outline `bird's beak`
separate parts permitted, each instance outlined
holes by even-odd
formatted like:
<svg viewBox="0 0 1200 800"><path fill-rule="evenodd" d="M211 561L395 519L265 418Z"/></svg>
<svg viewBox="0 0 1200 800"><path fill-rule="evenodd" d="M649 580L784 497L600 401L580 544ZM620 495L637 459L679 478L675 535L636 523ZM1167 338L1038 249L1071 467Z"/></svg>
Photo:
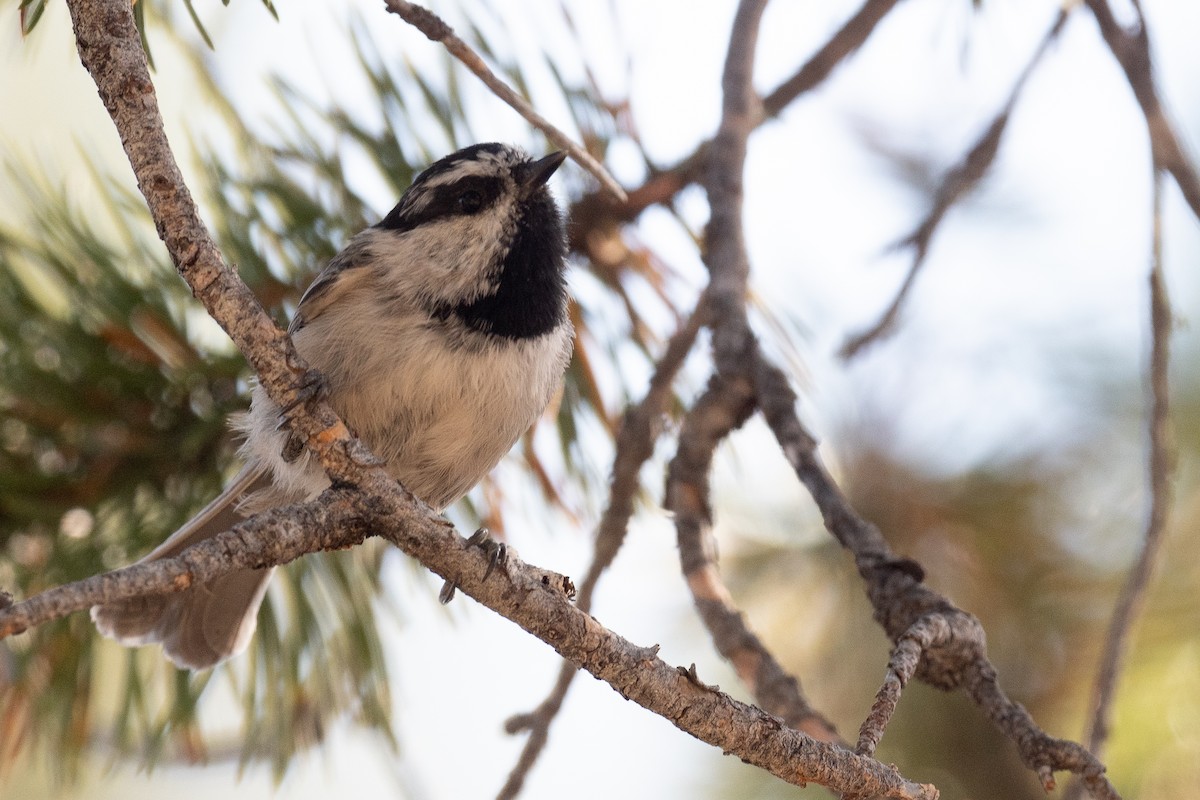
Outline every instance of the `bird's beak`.
<svg viewBox="0 0 1200 800"><path fill-rule="evenodd" d="M528 196L546 183L554 172L560 167L567 157L567 153L563 151L557 151L538 160L525 163L515 168L515 176L524 196Z"/></svg>

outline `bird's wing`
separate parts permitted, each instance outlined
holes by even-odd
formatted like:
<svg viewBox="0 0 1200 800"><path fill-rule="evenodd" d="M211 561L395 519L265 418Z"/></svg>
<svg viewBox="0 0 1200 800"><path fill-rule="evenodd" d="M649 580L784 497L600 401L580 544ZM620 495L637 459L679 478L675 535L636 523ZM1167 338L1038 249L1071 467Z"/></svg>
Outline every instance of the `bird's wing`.
<svg viewBox="0 0 1200 800"><path fill-rule="evenodd" d="M352 240L318 275L303 294L289 328L289 332L293 334L318 317L340 297L363 282L370 273L364 268L368 262L365 246L361 241Z"/></svg>

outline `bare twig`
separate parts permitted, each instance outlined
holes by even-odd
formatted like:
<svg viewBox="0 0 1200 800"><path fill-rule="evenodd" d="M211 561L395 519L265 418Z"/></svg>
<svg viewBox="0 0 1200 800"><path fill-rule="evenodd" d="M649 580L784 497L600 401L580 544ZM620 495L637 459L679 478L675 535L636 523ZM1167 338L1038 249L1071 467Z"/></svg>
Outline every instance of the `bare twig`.
<svg viewBox="0 0 1200 800"><path fill-rule="evenodd" d="M669 465L665 504L675 521L682 570L695 605L719 652L733 667L739 678L763 709L782 718L786 724L820 740L842 743L834 725L809 704L796 678L787 672L746 623L719 575L712 532L712 513L708 501L710 490L708 479L715 447L744 422L755 409L753 387L744 381L728 382L718 373L687 415L680 433L678 451Z"/></svg>
<svg viewBox="0 0 1200 800"><path fill-rule="evenodd" d="M639 473L642 466L651 456L661 430L674 379L691 349L700 330L708 320L706 296L702 294L694 311L672 336L656 365L646 394L641 401L626 410L617 434L608 501L598 527L591 564L579 587L576 604L584 612L590 611L595 588L604 571L610 566L625 540L639 485ZM528 738L517 761L497 796L497 800L516 797L547 741L549 728L560 709L578 669L572 662L564 661L555 684L545 699L532 711L511 717L505 724L505 730L511 734L528 731Z"/></svg>
<svg viewBox="0 0 1200 800"><path fill-rule="evenodd" d="M1084 0L1094 16L1104 39L1123 71L1145 118L1154 162L1158 168L1170 172L1194 215L1200 218L1200 179L1193 162L1176 132L1162 104L1154 77L1148 28L1139 0L1134 0L1132 4L1137 18L1136 25L1131 31L1123 28L1115 17L1107 0Z"/></svg>
<svg viewBox="0 0 1200 800"><path fill-rule="evenodd" d="M522 97L497 76L492 71L475 51L454 33L453 29L433 12L419 5L401 0L385 0L388 11L398 15L432 41L440 43L456 58L482 81L492 92L545 134L556 145L569 153L572 159L596 178L610 195L619 202L625 202L628 198L624 189L590 153L542 116Z"/></svg>
<svg viewBox="0 0 1200 800"><path fill-rule="evenodd" d="M709 151L708 172L704 182L712 213L706 230L707 262L710 274L709 290L714 309L713 337L714 357L718 373L733 375L738 373L737 365L757 348L746 317L749 265L742 220L745 164L748 138L763 116L761 104L752 87L753 56L756 48L760 17L765 7L765 0L742 0L736 13L722 77L723 100L721 121Z"/></svg>
<svg viewBox="0 0 1200 800"><path fill-rule="evenodd" d="M920 659L925 652L948 642L953 632L944 617L933 615L918 621L896 642L889 660L885 678L869 714L861 726L855 751L863 755L873 756L887 726L896 709L903 689L916 672Z"/></svg>
<svg viewBox="0 0 1200 800"><path fill-rule="evenodd" d="M889 306L873 325L848 339L840 350L840 356L847 360L859 354L865 347L890 333L925 261L934 234L950 208L976 186L986 174L994 161L1012 112L1023 89L1050 46L1060 34L1074 6L1065 5L1029 61L1018 76L1004 105L983 134L958 164L945 175L935 193L933 206L915 230L897 243L896 247L913 249L913 260L905 278Z"/></svg>
<svg viewBox="0 0 1200 800"><path fill-rule="evenodd" d="M671 202L679 192L691 184L704 179L712 140L701 143L690 155L670 167L655 170L643 185L629 191L627 203L615 203L606 195L588 193L573 203L570 216L576 231L634 221L648 206ZM756 126L778 115L800 96L818 86L866 41L886 15L898 4L899 0L867 0L859 11L855 14L809 59L796 72L768 94L762 101L762 115L754 122ZM581 240L573 233L571 246L577 250L583 249Z"/></svg>
<svg viewBox="0 0 1200 800"><path fill-rule="evenodd" d="M583 610L590 610L593 592L602 573L612 563L624 541L634 509L634 501L640 484L638 478L641 467L652 456L655 443L663 428L664 416L672 397L671 387L702 327L708 324L710 317L709 303L705 292L699 297L696 307L681 327L673 334L656 366L645 397L626 411L617 438L611 477L609 501L599 523L592 564L580 584L578 604Z"/></svg>
<svg viewBox="0 0 1200 800"><path fill-rule="evenodd" d="M759 24L766 0L743 0L736 13L722 78L723 114L711 148L707 184L712 214L707 230L708 265L711 277L709 292L714 304L713 335L717 370L704 393L685 417L675 458L670 463L665 504L674 513L683 572L697 609L720 653L733 665L742 681L766 710L779 715L789 724L828 741L838 740L834 727L808 704L795 677L788 674L756 635L750 631L719 576L711 530L708 477L715 447L755 411L754 387L741 368L743 357L758 350L745 315L749 266L742 223L742 179L748 136L758 123L762 109L752 90L752 69Z"/></svg>
<svg viewBox="0 0 1200 800"><path fill-rule="evenodd" d="M757 368L757 391L759 405L784 454L818 506L829 532L851 551L878 620L894 643L900 641L912 631L938 617L949 626L949 634L937 637L923 653L915 675L941 690L964 688L992 722L1016 744L1023 763L1040 775L1045 785L1053 786L1053 770L1068 770L1082 775L1097 797L1111 800L1120 796L1104 776L1104 764L1080 745L1047 736L1021 706L1011 701L1002 690L986 653L986 638L977 618L955 607L948 599L922 585L923 571L917 562L897 556L874 526L859 517L825 469L816 453L816 441L795 416L795 396L781 371L761 360Z"/></svg>
<svg viewBox="0 0 1200 800"><path fill-rule="evenodd" d="M1172 325L1172 313L1162 271L1162 172L1154 171L1152 256L1149 283L1151 347L1148 374L1150 402L1147 436L1148 444L1149 509L1140 553L1132 566L1116 602L1103 645L1095 684L1092 691L1092 713L1085 738L1089 749L1098 755L1103 752L1109 733L1112 705L1132 625L1140 615L1162 546L1167 528L1174 460L1169 420L1169 342ZM1068 787L1066 797L1070 800L1078 797L1082 787L1076 783Z"/></svg>
<svg viewBox="0 0 1200 800"><path fill-rule="evenodd" d="M189 548L175 558L139 563L72 583L52 588L0 611L0 639L19 634L31 628L101 604L142 597L178 592L211 580L234 569L252 569L288 563L308 553L345 548L359 544L369 535L347 490L330 489L313 501L274 509L258 515L213 538L202 547Z"/></svg>
<svg viewBox="0 0 1200 800"><path fill-rule="evenodd" d="M867 0L861 8L795 73L764 98L762 102L765 115L776 116L799 96L818 86L827 79L834 69L862 46L885 16L898 4L900 0Z"/></svg>
<svg viewBox="0 0 1200 800"><path fill-rule="evenodd" d="M1024 764L1038 775L1045 790L1049 792L1055 788L1054 770L1063 770L1079 775L1096 800L1119 800L1120 795L1106 777L1104 765L1084 747L1074 742L1053 738L1041 731L1024 707L1008 698L1000 686L994 669L989 662L984 660L970 663L963 672L962 683L968 695L981 708L996 727L1018 745L1018 752Z"/></svg>

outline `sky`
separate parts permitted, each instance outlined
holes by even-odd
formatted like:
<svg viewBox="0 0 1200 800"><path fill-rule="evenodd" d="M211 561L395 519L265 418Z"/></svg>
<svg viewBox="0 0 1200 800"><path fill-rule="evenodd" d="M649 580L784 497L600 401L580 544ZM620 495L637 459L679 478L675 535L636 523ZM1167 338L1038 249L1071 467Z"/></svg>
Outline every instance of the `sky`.
<svg viewBox="0 0 1200 800"><path fill-rule="evenodd" d="M847 367L835 355L845 338L875 320L904 275L908 258L889 248L921 219L924 200L868 142L942 169L950 167L987 122L1059 8L1047 0L985 2L981 13L952 0L908 0L828 83L753 135L747 169L746 223L757 293L798 330L805 369L802 414L825 439L888 407L897 447L933 470L950 475L990 457L1018 457L1057 437L1090 435L1081 385L1093 386L1097 374L1122 384L1145 369L1150 177L1143 119L1086 11L1078 11L1022 97L992 175L944 223L897 335ZM392 631L401 755L394 759L361 734L340 729L326 752L299 759L276 794L301 800L398 784L418 799L494 795L523 742L501 734L502 720L539 702L559 668L553 653L503 620L464 602L440 611L434 583L396 559L390 568L406 615ZM615 26L604 3L570 2L600 84L613 98L627 96L650 155L671 164L714 131L719 113L719 74L734 4L615 0ZM637 785L637 796L686 796L679 786L701 788L717 754L581 675L524 796L612 797ZM71 168L82 144L122 169L116 136L75 56L62 3L52 4L35 36L21 42L11 2L0 11L0 154L39 162L86 198L89 187ZM372 3L281 2L279 23L250 0L230 7L196 3L218 47L211 59L239 105L269 125L271 99L263 76L276 71L311 89L353 97L354 85L338 72L353 54L325 32L346 6L371 20L376 39L419 63L441 57L435 46ZM603 621L637 643L660 643L668 661L699 664L704 679L732 686L730 672L708 653L678 581L673 535L665 516L649 514L639 525L596 604ZM1194 45L1200 5L1186 0L1146 0L1161 83L1169 108L1192 152L1200 152L1200 58ZM767 8L756 80L766 90L791 73L857 4L844 2L776 2ZM88 790L87 796L159 800L165 790L186 797L258 798L272 792L267 770L250 770L238 780L232 765L142 773L119 766ZM1180 359L1194 356L1197 226L1172 187L1166 195L1166 279L1186 319L1175 340ZM516 545L526 559L579 575L587 562L587 537L551 536L536 526ZM702 266L665 214L651 211L639 222L638 233L697 280ZM506 15L525 15L530 41L562 41L554 2L498 3ZM774 456L738 462L739 479L802 501ZM160 92L170 134L179 142L196 119L185 92ZM489 138L519 137L523 122L499 110ZM171 85L181 68L166 46L158 48L160 84ZM698 227L708 212L694 191L680 205ZM753 426L742 441L744 450L773 452ZM617 176L634 181L639 167L616 152ZM20 214L0 186L0 214ZM579 764L594 766L580 783Z"/></svg>

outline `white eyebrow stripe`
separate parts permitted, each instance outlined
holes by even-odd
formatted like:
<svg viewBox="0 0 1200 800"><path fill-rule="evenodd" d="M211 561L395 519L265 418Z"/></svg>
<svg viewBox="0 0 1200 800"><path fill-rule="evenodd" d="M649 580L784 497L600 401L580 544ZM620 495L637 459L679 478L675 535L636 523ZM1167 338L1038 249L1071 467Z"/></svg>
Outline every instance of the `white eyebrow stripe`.
<svg viewBox="0 0 1200 800"><path fill-rule="evenodd" d="M433 189L453 183L465 177L480 176L493 176L497 174L497 164L492 159L484 160L477 159L456 164L444 173L431 177L422 183L422 189Z"/></svg>

